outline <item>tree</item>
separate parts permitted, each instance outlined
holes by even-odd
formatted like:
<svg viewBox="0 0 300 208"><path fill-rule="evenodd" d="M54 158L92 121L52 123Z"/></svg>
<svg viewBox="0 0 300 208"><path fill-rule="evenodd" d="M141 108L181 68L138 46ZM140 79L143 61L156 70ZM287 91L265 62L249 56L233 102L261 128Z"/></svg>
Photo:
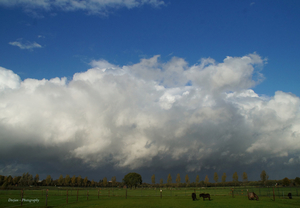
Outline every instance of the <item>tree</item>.
<svg viewBox="0 0 300 208"><path fill-rule="evenodd" d="M76 176L74 174L71 179L71 183L73 187L76 183Z"/></svg>
<svg viewBox="0 0 300 208"><path fill-rule="evenodd" d="M124 176L123 181L125 184L126 185L132 187L134 186L135 187L138 185L142 184L142 178L140 174L133 172L132 173L128 173L128 174Z"/></svg>
<svg viewBox="0 0 300 208"><path fill-rule="evenodd" d="M188 187L190 182L188 175L187 173L185 177L186 186Z"/></svg>
<svg viewBox="0 0 300 208"><path fill-rule="evenodd" d="M204 181L204 182L206 185L207 186L209 182L209 179L207 174Z"/></svg>
<svg viewBox="0 0 300 208"><path fill-rule="evenodd" d="M69 175L66 175L65 180L65 185L68 186L69 186L71 179Z"/></svg>
<svg viewBox="0 0 300 208"><path fill-rule="evenodd" d="M19 181L21 177L19 176L17 176L13 178L13 184L17 184ZM0 185L1 183L1 178L0 180Z"/></svg>
<svg viewBox="0 0 300 208"><path fill-rule="evenodd" d="M33 179L32 175L30 175L27 171L26 175L24 172L23 174L19 181L20 185L24 186L28 186L32 184L33 183Z"/></svg>
<svg viewBox="0 0 300 208"><path fill-rule="evenodd" d="M214 179L215 183L219 182L218 181L218 175L216 171L214 174ZM215 184L215 185L216 185L216 184Z"/></svg>
<svg viewBox="0 0 300 208"><path fill-rule="evenodd" d="M105 176L103 179L103 186L106 187L107 185L107 178Z"/></svg>
<svg viewBox="0 0 300 208"><path fill-rule="evenodd" d="M282 184L285 186L289 186L290 184L290 180L286 177L282 180Z"/></svg>
<svg viewBox="0 0 300 208"><path fill-rule="evenodd" d="M244 184L246 182L248 182L248 177L246 172L243 172L243 176L242 176Z"/></svg>
<svg viewBox="0 0 300 208"><path fill-rule="evenodd" d="M91 182L91 186L94 187L95 185L95 181L93 179Z"/></svg>
<svg viewBox="0 0 300 208"><path fill-rule="evenodd" d="M58 180L58 185L63 185L64 181L63 175L60 175L59 179Z"/></svg>
<svg viewBox="0 0 300 208"><path fill-rule="evenodd" d="M28 186L32 185L33 183L33 176L31 174L27 173L28 174L27 177L27 182Z"/></svg>
<svg viewBox="0 0 300 208"><path fill-rule="evenodd" d="M236 171L233 175L233 182L235 182L235 186L238 181L238 175Z"/></svg>
<svg viewBox="0 0 300 208"><path fill-rule="evenodd" d="M226 173L223 173L222 178L222 182L225 183L226 181L227 176Z"/></svg>
<svg viewBox="0 0 300 208"><path fill-rule="evenodd" d="M151 178L152 183L154 186L155 182L155 175L153 174Z"/></svg>
<svg viewBox="0 0 300 208"><path fill-rule="evenodd" d="M171 174L169 174L167 180L167 184L170 186L172 182L172 179Z"/></svg>
<svg viewBox="0 0 300 208"><path fill-rule="evenodd" d="M112 180L112 186L114 187L116 183L116 176L113 176L111 180Z"/></svg>
<svg viewBox="0 0 300 208"><path fill-rule="evenodd" d="M176 179L177 187L179 187L181 179L180 176L180 174L178 172Z"/></svg>
<svg viewBox="0 0 300 208"><path fill-rule="evenodd" d="M37 173L34 179L35 186L36 185L37 185L39 181L39 175Z"/></svg>
<svg viewBox="0 0 300 208"><path fill-rule="evenodd" d="M198 174L196 177L196 188L198 186L200 179Z"/></svg>
<svg viewBox="0 0 300 208"><path fill-rule="evenodd" d="M8 186L8 181L7 183L6 179L2 185L3 188L7 188Z"/></svg>
<svg viewBox="0 0 300 208"><path fill-rule="evenodd" d="M10 174L7 178L7 181L8 185L12 185L13 181L13 179L11 175Z"/></svg>
<svg viewBox="0 0 300 208"><path fill-rule="evenodd" d="M25 173L23 173L23 174L19 180L18 183L22 186L26 185L24 184L25 182Z"/></svg>
<svg viewBox="0 0 300 208"><path fill-rule="evenodd" d="M298 177L297 176L294 180L294 182L298 185L300 185L300 178Z"/></svg>
<svg viewBox="0 0 300 208"><path fill-rule="evenodd" d="M82 177L79 175L77 178L77 182L78 186L81 186L82 182Z"/></svg>
<svg viewBox="0 0 300 208"><path fill-rule="evenodd" d="M86 176L83 181L86 188L88 182L88 178Z"/></svg>
<svg viewBox="0 0 300 208"><path fill-rule="evenodd" d="M48 187L51 183L52 181L52 179L50 175L49 174L46 178L46 183Z"/></svg>
<svg viewBox="0 0 300 208"><path fill-rule="evenodd" d="M260 175L260 177L263 185L264 183L265 185L266 180L267 182L267 177L268 177L265 170L263 170Z"/></svg>
<svg viewBox="0 0 300 208"><path fill-rule="evenodd" d="M163 179L160 179L160 186L163 186Z"/></svg>

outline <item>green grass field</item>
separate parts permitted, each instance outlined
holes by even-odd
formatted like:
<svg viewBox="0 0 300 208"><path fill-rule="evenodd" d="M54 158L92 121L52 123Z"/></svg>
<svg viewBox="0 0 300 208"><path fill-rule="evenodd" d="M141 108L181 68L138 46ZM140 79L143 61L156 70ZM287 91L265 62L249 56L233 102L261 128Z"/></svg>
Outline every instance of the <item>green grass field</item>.
<svg viewBox="0 0 300 208"><path fill-rule="evenodd" d="M204 207L270 207L300 207L300 196L298 196L298 188L281 188L275 189L275 202L273 199L273 188L257 188L247 187L234 189L234 198L232 195L231 188L190 188L170 189L164 188L162 192L162 197L159 189L137 189L135 190L127 189L127 199L126 197L126 189L105 189L101 188L78 189L78 200L77 197L77 189L72 189L68 190L68 198L66 189L51 187L48 192L47 207L122 207L126 207L130 208L139 207L197 207L201 206ZM46 189L41 190L25 190L23 194L23 199L28 200L23 202L22 207L46 207ZM0 190L0 207L21 207L21 190ZM203 192L211 194L211 201L200 199L196 201L192 201L191 194L195 189L197 196ZM253 191L259 195L259 201L250 201L247 197L247 189ZM293 199L288 199L286 195L290 192L293 194Z"/></svg>

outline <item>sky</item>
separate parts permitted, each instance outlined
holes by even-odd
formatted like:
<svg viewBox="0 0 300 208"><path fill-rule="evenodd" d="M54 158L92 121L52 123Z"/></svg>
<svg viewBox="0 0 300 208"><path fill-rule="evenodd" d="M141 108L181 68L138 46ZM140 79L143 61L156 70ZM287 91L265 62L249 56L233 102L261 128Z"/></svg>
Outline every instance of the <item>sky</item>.
<svg viewBox="0 0 300 208"><path fill-rule="evenodd" d="M243 172L247 172L249 180L259 180L260 174L264 169L272 180L300 177L300 95L299 91L300 2L296 0L285 1L265 0L191 1L166 0L0 0L0 175L16 176L28 172L33 175L39 174L42 179L49 175L56 179L61 175L80 176L97 181L115 176L119 182L128 172L136 172L142 175L143 181L151 183L151 176L155 174L157 183L161 177L165 183L170 172L174 182L178 173L183 177L188 174L192 183L198 174L202 181L207 175L213 183L213 174L217 172L220 178L225 171L228 181L232 181L233 172L237 172L241 181Z"/></svg>

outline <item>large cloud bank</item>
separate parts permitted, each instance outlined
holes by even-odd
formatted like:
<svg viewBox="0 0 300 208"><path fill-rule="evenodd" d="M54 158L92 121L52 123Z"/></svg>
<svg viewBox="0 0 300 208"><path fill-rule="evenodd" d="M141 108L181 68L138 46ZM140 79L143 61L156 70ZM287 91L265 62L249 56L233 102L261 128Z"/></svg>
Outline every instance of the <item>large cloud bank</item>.
<svg viewBox="0 0 300 208"><path fill-rule="evenodd" d="M19 165L48 160L66 161L75 159L92 168L97 168L108 165L120 169L124 168L131 169L152 167L163 168L184 167L186 171L198 171L204 168L223 168L240 164L247 165L280 159L285 166L299 164L300 142L300 116L299 111L300 99L292 94L279 91L273 97L259 96L251 88L263 80L263 75L259 73L265 62L258 54L250 54L243 57L226 57L222 63L217 63L212 59L202 59L200 63L191 66L183 59L175 57L165 63L159 62L159 55L148 59L142 59L138 64L123 66L116 66L104 60L91 61L92 68L84 72L74 74L73 79L57 78L46 80L27 79L23 81L11 70L0 67L0 157L5 161L13 161ZM270 163L267 165L279 165Z"/></svg>

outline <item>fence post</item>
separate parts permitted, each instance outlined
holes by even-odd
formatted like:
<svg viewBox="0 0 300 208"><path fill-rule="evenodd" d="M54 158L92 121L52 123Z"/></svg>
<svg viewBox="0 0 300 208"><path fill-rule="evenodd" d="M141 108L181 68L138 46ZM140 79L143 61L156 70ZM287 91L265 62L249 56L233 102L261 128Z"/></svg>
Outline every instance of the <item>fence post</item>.
<svg viewBox="0 0 300 208"><path fill-rule="evenodd" d="M110 190L108 190L108 195L110 198Z"/></svg>
<svg viewBox="0 0 300 208"><path fill-rule="evenodd" d="M68 205L68 191L67 189L67 195L66 202Z"/></svg>
<svg viewBox="0 0 300 208"><path fill-rule="evenodd" d="M78 202L78 188L77 191L77 198L76 202Z"/></svg>
<svg viewBox="0 0 300 208"><path fill-rule="evenodd" d="M275 202L275 195L274 186L273 189L273 199Z"/></svg>
<svg viewBox="0 0 300 208"><path fill-rule="evenodd" d="M88 189L87 191L87 201L88 199Z"/></svg>
<svg viewBox="0 0 300 208"><path fill-rule="evenodd" d="M232 187L232 196L234 199L234 189Z"/></svg>
<svg viewBox="0 0 300 208"><path fill-rule="evenodd" d="M23 199L23 190L21 190L21 205L22 207Z"/></svg>
<svg viewBox="0 0 300 208"><path fill-rule="evenodd" d="M99 198L99 192L100 190L98 188L98 200Z"/></svg>
<svg viewBox="0 0 300 208"><path fill-rule="evenodd" d="M47 188L46 195L46 206L47 208L47 204L48 194L48 190Z"/></svg>
<svg viewBox="0 0 300 208"><path fill-rule="evenodd" d="M160 197L162 200L162 188L160 191Z"/></svg>
<svg viewBox="0 0 300 208"><path fill-rule="evenodd" d="M127 200L127 187L126 189L126 193L125 196Z"/></svg>

